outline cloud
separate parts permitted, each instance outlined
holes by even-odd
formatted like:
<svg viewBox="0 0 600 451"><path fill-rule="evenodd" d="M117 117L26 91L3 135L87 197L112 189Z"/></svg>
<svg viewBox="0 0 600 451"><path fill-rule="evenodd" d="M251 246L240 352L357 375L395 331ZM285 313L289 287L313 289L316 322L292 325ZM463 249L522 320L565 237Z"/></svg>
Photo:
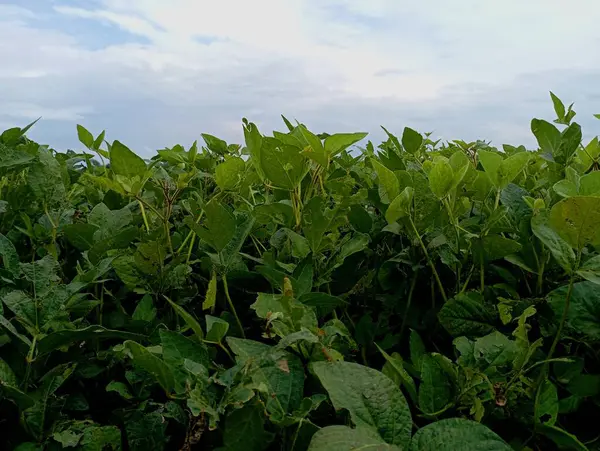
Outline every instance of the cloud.
<svg viewBox="0 0 600 451"><path fill-rule="evenodd" d="M18 125L43 115L31 135L58 148L77 147L74 123L82 123L96 134L106 128L108 138L121 140L147 156L155 149L180 143L188 146L204 131L232 141L241 141L241 117L257 122L263 132L282 128L280 113L299 120L319 131L372 131L374 140L381 138L380 123L399 133L405 125L449 139L491 138L497 146L505 142L534 144L528 125L532 116L552 116L549 89L568 101L576 101L577 118L585 128L593 131L594 100L600 97L598 57L600 5L591 0L538 0L492 3L472 0L413 2L401 0L253 0L222 0L218 2L202 0L53 0L16 0L0 9L0 123Z"/></svg>

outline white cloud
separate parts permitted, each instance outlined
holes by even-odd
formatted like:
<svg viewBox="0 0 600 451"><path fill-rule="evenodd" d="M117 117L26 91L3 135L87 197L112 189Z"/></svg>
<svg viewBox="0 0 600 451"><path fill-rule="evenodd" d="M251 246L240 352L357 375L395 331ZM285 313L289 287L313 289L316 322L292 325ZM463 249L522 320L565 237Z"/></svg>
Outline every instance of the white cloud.
<svg viewBox="0 0 600 451"><path fill-rule="evenodd" d="M95 128L109 127L109 134L142 148L192 142L202 130L232 139L241 139L239 121L243 115L259 122L265 131L279 126L279 112L300 119L318 131L359 130L376 131L381 122L399 130L404 124L435 131L453 139L460 132L501 142L527 139L530 114L549 114L548 90L555 90L567 100L581 100L600 91L592 76L600 74L600 30L595 25L600 18L600 4L592 0L542 0L490 2L471 0L412 2L404 0L220 0L100 0L74 3L58 0L42 19L36 11L20 7L15 5L0 5L0 60L7 62L0 67L0 119L46 114L34 133L72 144L74 123L46 126L44 121L81 121ZM111 37L110 43L91 50L77 32L53 26L53 19L98 25L98 38ZM592 107L584 103L578 119Z"/></svg>

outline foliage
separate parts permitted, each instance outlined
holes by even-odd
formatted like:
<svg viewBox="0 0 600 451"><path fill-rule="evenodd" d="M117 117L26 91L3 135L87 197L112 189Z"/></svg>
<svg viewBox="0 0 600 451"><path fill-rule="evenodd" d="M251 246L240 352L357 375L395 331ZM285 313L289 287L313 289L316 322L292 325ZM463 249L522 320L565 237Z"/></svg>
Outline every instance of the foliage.
<svg viewBox="0 0 600 451"><path fill-rule="evenodd" d="M255 124L243 120L245 146L229 144L213 135L203 134L204 145L166 147L146 161L122 143L76 126L83 150L60 152L26 138L29 127L8 129L0 137L0 430L8 449L31 450L173 449L266 450L471 450L598 449L597 431L586 420L600 413L600 227L600 148L597 137L585 144L573 110L551 94L557 117L553 123L535 118L530 126L540 148L532 150L506 145L500 151L484 142L440 142L407 127L398 138L385 128L387 139L375 149L371 142L357 149L366 133L316 134L283 118L288 131L262 135Z"/></svg>

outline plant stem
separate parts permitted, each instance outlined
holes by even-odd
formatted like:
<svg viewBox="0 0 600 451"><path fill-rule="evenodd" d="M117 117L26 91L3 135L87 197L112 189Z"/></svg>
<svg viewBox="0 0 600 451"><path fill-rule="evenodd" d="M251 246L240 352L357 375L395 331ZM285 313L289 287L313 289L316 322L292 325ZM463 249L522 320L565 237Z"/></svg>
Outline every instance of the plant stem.
<svg viewBox="0 0 600 451"><path fill-rule="evenodd" d="M150 229L147 217L143 203L138 199L138 203L140 207L141 212L144 222L147 232L148 234L150 231Z"/></svg>
<svg viewBox="0 0 600 451"><path fill-rule="evenodd" d="M403 317L400 332L399 334L401 338L402 337L406 324L406 320L412 301L413 295L417 280L418 275L418 271L415 271L411 284L409 291L407 303L405 310L405 313Z"/></svg>
<svg viewBox="0 0 600 451"><path fill-rule="evenodd" d="M229 292L227 280L225 273L222 277L224 288L225 294L230 308L236 320L239 329L243 338L246 338L242 324L237 313Z"/></svg>
<svg viewBox="0 0 600 451"><path fill-rule="evenodd" d="M412 227L419 241L421 247L424 253L435 278L444 301L445 302L447 301L447 297L443 286L440 279L437 271L428 253L426 248L416 227L412 219L409 215L409 220Z"/></svg>

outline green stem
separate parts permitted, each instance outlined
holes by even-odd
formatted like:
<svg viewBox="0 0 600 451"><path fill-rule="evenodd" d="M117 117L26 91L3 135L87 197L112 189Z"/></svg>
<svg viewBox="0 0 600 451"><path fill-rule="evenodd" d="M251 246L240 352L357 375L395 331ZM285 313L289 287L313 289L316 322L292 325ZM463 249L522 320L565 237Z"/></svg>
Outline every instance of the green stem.
<svg viewBox="0 0 600 451"><path fill-rule="evenodd" d="M149 224L144 206L142 202L138 199L138 203L140 207L141 212L143 219L147 232L148 234L150 231L150 229Z"/></svg>
<svg viewBox="0 0 600 451"><path fill-rule="evenodd" d="M496 195L494 207L494 211L498 208L500 199L500 193L501 193L499 189L498 188Z"/></svg>
<svg viewBox="0 0 600 451"><path fill-rule="evenodd" d="M31 365L35 359L34 360L34 355L36 347L37 339L37 335L33 337L33 339L29 351L27 355L26 360L27 365L26 370L22 384L23 391L27 391L28 380L31 372Z"/></svg>
<svg viewBox="0 0 600 451"><path fill-rule="evenodd" d="M482 256L480 263L480 290L483 295L485 287L485 282L484 263L483 258Z"/></svg>
<svg viewBox="0 0 600 451"><path fill-rule="evenodd" d="M242 324L237 313L229 292L227 280L225 273L222 277L224 288L225 294L230 308L236 320L239 329L243 338L246 338Z"/></svg>
<svg viewBox="0 0 600 451"><path fill-rule="evenodd" d="M419 241L421 247L424 253L435 278L444 301L445 302L447 301L447 297L445 291L434 264L433 263L422 240L420 235L411 217L409 215L409 220L412 227Z"/></svg>
<svg viewBox="0 0 600 451"><path fill-rule="evenodd" d="M404 315L402 321L400 332L400 337L402 337L405 329L407 316L412 302L413 295L417 280L418 275L418 271L415 271L415 273L413 277L409 291L408 298L406 306Z"/></svg>

